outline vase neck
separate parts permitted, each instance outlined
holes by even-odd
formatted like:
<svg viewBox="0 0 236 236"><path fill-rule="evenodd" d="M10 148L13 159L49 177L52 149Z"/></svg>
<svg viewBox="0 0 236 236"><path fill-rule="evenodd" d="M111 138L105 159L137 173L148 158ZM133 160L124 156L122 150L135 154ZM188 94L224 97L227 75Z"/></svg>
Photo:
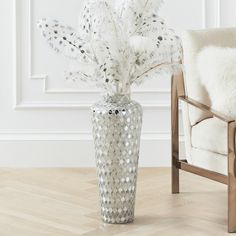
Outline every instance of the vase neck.
<svg viewBox="0 0 236 236"><path fill-rule="evenodd" d="M130 93L126 94L112 94L114 95L105 94L103 97L104 101L111 103L125 103L129 102L131 98L130 97Z"/></svg>

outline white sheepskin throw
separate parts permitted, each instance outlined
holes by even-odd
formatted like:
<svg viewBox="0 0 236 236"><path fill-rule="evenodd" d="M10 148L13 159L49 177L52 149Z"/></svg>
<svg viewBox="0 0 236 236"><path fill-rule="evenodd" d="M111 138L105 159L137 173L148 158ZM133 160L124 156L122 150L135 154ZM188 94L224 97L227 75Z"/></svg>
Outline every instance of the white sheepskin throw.
<svg viewBox="0 0 236 236"><path fill-rule="evenodd" d="M212 108L219 112L228 116L231 118L236 119L236 48L227 48L210 46L204 48L199 54L197 58L197 65L200 76L201 82L205 87L209 94L212 104Z"/></svg>

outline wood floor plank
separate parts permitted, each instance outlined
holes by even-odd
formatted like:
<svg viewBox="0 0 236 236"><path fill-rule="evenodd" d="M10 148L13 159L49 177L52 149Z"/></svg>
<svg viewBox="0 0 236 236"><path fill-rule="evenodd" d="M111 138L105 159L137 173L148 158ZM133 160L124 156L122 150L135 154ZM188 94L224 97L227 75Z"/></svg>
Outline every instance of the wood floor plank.
<svg viewBox="0 0 236 236"><path fill-rule="evenodd" d="M143 236L159 236L163 235L168 236L196 236L222 236L227 235L227 203L226 186L188 173L181 172L180 177L181 183L180 190L180 194L171 195L170 176L170 168L140 168L138 176L137 196L135 214L136 217L134 222L126 225L118 225L104 224L100 219L100 212L98 198L98 188L95 169L89 168L59 168L57 169L0 169L0 236L72 236L76 235L91 236L124 236L128 235Z"/></svg>

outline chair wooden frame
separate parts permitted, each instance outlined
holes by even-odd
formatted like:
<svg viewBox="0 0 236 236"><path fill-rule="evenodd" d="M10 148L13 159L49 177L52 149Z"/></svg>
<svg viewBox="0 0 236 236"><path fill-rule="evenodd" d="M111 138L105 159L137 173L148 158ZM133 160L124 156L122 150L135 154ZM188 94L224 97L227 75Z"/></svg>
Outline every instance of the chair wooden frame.
<svg viewBox="0 0 236 236"><path fill-rule="evenodd" d="M184 80L182 71L177 73L172 76L171 87L171 126L172 130L171 134L172 171L172 193L174 194L179 193L179 169L211 179L224 184L228 184L228 232L236 232L236 168L235 145L235 135L236 125L235 121L213 110L209 107L192 99L187 97L185 93ZM179 101L182 101L203 111L209 114L210 116L215 117L227 123L228 135L227 139L228 151L228 175L224 175L219 173L195 166L190 164L185 160L180 160L179 157Z"/></svg>

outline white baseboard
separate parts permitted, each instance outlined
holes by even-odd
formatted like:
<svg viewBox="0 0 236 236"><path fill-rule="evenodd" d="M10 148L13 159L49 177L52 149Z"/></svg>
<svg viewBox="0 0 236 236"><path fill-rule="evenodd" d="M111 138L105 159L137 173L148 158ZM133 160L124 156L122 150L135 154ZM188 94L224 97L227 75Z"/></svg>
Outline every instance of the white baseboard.
<svg viewBox="0 0 236 236"><path fill-rule="evenodd" d="M20 132L8 133L0 134L0 167L94 167L95 163L94 158L94 149L92 137L90 134L66 133L61 132L45 133L40 132L36 133L24 133ZM171 148L170 141L170 134L152 134L142 134L140 152L140 166L145 167L170 166L170 152ZM181 149L184 149L183 140L181 137Z"/></svg>

